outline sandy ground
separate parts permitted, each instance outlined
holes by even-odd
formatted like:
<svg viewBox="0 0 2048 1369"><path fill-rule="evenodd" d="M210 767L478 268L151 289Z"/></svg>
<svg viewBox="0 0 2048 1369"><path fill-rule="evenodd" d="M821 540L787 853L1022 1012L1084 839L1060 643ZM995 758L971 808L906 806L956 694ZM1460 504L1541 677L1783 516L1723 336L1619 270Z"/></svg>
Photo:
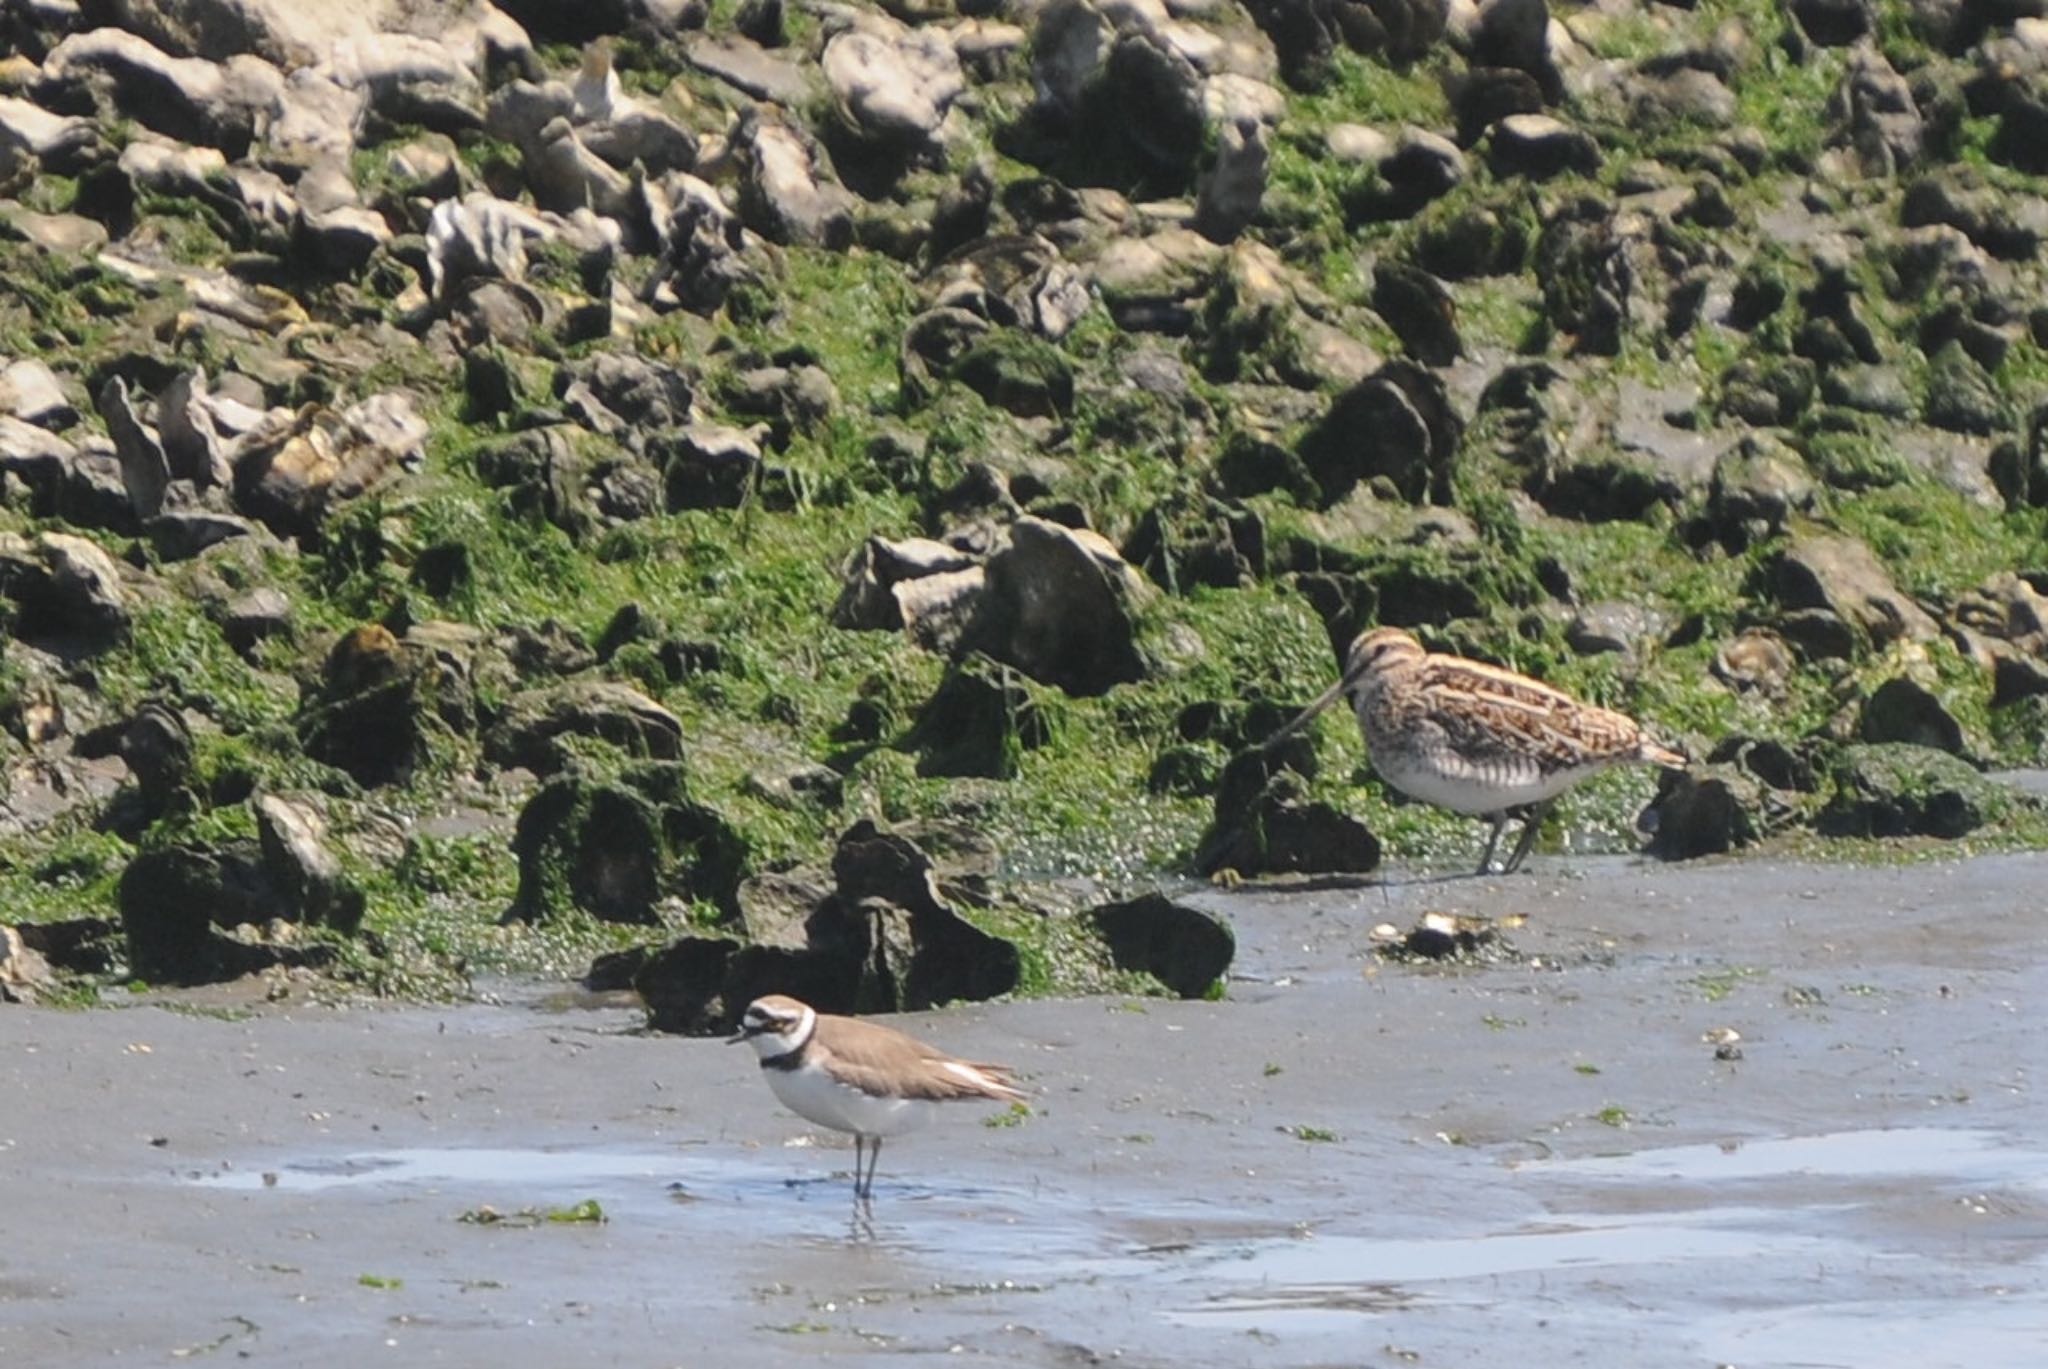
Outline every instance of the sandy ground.
<svg viewBox="0 0 2048 1369"><path fill-rule="evenodd" d="M237 1361L272 1365L703 1366L889 1362L930 1354L1022 1365L1168 1365L2039 1366L2048 1348L2048 1106L2036 1087L2048 980L2048 857L2028 855L1889 869L1551 860L1516 878L1194 895L1234 919L1242 951L1229 1002L1087 1000L963 1008L902 1023L962 1053L1016 1063L1042 1093L1036 1114L1004 1126L967 1107L887 1149L871 1228L852 1223L845 1143L813 1133L773 1103L748 1052L715 1042L641 1036L630 1009L565 1006L536 986L507 986L502 1006L341 1012L277 1004L239 1021L152 1006L82 1012L0 1010L0 1365ZM1457 970L1378 964L1368 929L1434 909L1516 916L1521 963ZM609 1214L606 1224L472 1225L465 1212L567 1206L589 1197ZM1716 1059L1718 1030L1739 1032L1740 1059Z"/></svg>

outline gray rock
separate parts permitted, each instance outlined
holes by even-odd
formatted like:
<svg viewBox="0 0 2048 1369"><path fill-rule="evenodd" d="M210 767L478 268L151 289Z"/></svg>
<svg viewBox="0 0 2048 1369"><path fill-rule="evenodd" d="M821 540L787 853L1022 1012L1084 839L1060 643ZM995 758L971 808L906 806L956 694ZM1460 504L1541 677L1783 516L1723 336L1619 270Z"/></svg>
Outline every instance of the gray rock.
<svg viewBox="0 0 2048 1369"><path fill-rule="evenodd" d="M52 370L39 359L27 358L8 363L0 372L0 412L28 423L55 431L71 427L80 416Z"/></svg>
<svg viewBox="0 0 2048 1369"><path fill-rule="evenodd" d="M266 872L282 897L276 915L298 923L333 927L349 935L358 929L367 903L361 890L346 878L339 860L327 843L325 821L313 807L271 793L252 799Z"/></svg>
<svg viewBox="0 0 2048 1369"><path fill-rule="evenodd" d="M393 234L382 215L371 209L359 206L342 206L322 212L303 212L299 222L297 240L309 259L321 269L340 275L352 276L363 268L378 249L391 241Z"/></svg>
<svg viewBox="0 0 2048 1369"><path fill-rule="evenodd" d="M265 160L274 164L287 163L308 166L331 161L345 162L354 151L356 139L369 105L369 93L364 87L343 85L322 68L300 67L288 75L264 132Z"/></svg>
<svg viewBox="0 0 2048 1369"><path fill-rule="evenodd" d="M1257 120L1242 117L1220 125L1216 138L1214 158L1200 184L1193 221L1197 230L1216 243L1229 244L1245 231L1258 215L1267 186L1270 158L1266 126Z"/></svg>
<svg viewBox="0 0 2048 1369"><path fill-rule="evenodd" d="M503 716L484 737L485 754L495 765L525 768L543 776L563 770L569 757L558 739L571 736L606 741L629 756L672 761L682 757L682 724L673 714L633 687L611 681L582 680L526 691L507 701Z"/></svg>
<svg viewBox="0 0 2048 1369"><path fill-rule="evenodd" d="M584 145L567 119L555 119L541 129L530 143L525 160L526 178L539 208L563 215L585 207L607 217L621 217L630 211L630 180Z"/></svg>
<svg viewBox="0 0 2048 1369"><path fill-rule="evenodd" d="M98 397L98 409L115 444L124 485L137 520L149 520L162 511L172 476L166 454L156 434L142 423L130 399L125 381L117 375L109 379Z"/></svg>
<svg viewBox="0 0 2048 1369"><path fill-rule="evenodd" d="M1737 550L1782 532L1795 514L1812 510L1819 487L1797 454L1781 442L1765 436L1750 435L1716 459L1708 491L1707 517L1723 545Z"/></svg>
<svg viewBox="0 0 2048 1369"><path fill-rule="evenodd" d="M1086 101L1105 67L1116 34L1113 25L1087 0L1052 0L1039 13L1032 35L1032 80L1039 107L1057 120L1070 121L1082 116Z"/></svg>
<svg viewBox="0 0 2048 1369"><path fill-rule="evenodd" d="M444 299L454 285L473 276L494 276L513 281L524 279L529 245L555 238L555 229L544 219L525 207L478 192L436 205L428 222L427 237L430 288L436 299Z"/></svg>
<svg viewBox="0 0 2048 1369"><path fill-rule="evenodd" d="M0 147L10 147L35 159L44 169L60 174L75 174L84 168L84 159L97 145L97 135L91 120L52 113L27 100L12 96L0 96Z"/></svg>
<svg viewBox="0 0 2048 1369"><path fill-rule="evenodd" d="M747 95L787 108L801 107L815 88L806 67L789 57L770 52L749 40L734 34L716 35L697 33L684 40L682 49L686 60L696 68L723 81Z"/></svg>
<svg viewBox="0 0 2048 1369"><path fill-rule="evenodd" d="M120 112L164 136L217 148L237 158L250 146L257 129L284 95L285 79L276 66L259 58L242 54L220 62L171 57L138 35L106 27L64 38L43 62L44 81L53 88L81 87L103 93Z"/></svg>
<svg viewBox="0 0 2048 1369"><path fill-rule="evenodd" d="M270 586L264 586L242 595L229 602L222 611L221 624L224 637L235 650L247 656L262 642L289 633L292 626L292 609L290 600L282 591Z"/></svg>
<svg viewBox="0 0 2048 1369"><path fill-rule="evenodd" d="M1585 655L1640 652L1661 640L1671 626L1668 616L1651 606L1633 602L1608 600L1588 605L1578 612L1566 629L1566 642L1573 650Z"/></svg>
<svg viewBox="0 0 2048 1369"><path fill-rule="evenodd" d="M67 533L41 532L32 541L15 534L0 534L0 592L18 606L14 630L21 638L69 640L95 650L112 646L127 634L131 616L129 597L115 562L94 543Z"/></svg>
<svg viewBox="0 0 2048 1369"><path fill-rule="evenodd" d="M108 231L101 223L77 214L43 214L0 202L0 221L9 235L31 243L50 254L73 258L84 258L96 255L109 241Z"/></svg>
<svg viewBox="0 0 2048 1369"><path fill-rule="evenodd" d="M728 209L715 188L692 175L675 175L662 182L643 184L649 218L660 226L664 252L642 295L658 310L683 309L707 315L720 308L734 287L754 275L746 256L747 238L740 217Z"/></svg>
<svg viewBox="0 0 2048 1369"><path fill-rule="evenodd" d="M2010 415L2005 401L1983 368L1956 342L1949 342L1931 357L1927 375L1924 416L1929 425L1955 432L1980 435L1999 432L2010 424Z"/></svg>
<svg viewBox="0 0 2048 1369"><path fill-rule="evenodd" d="M807 137L776 114L757 105L743 114L731 140L743 167L739 210L750 226L774 242L842 249L853 240L852 196L828 178L821 153Z"/></svg>
<svg viewBox="0 0 2048 1369"><path fill-rule="evenodd" d="M32 1004L40 1001L56 988L56 980L49 964L39 952L28 946L21 933L12 926L0 925L0 1004Z"/></svg>
<svg viewBox="0 0 2048 1369"><path fill-rule="evenodd" d="M569 86L559 81L536 82L514 79L491 93L485 112L485 129L488 134L524 149L535 143L541 130L556 119L573 120L576 114L575 94Z"/></svg>
<svg viewBox="0 0 2048 1369"><path fill-rule="evenodd" d="M935 30L910 28L878 16L828 39L820 63L840 119L860 138L881 145L923 144L935 138L950 106L966 86L952 43Z"/></svg>
<svg viewBox="0 0 2048 1369"><path fill-rule="evenodd" d="M1865 175L1888 178L1916 166L1922 159L1926 127L1909 83L1875 46L1859 46L1852 51L1840 85L1829 103L1829 115L1837 124L1836 138L1847 143L1856 153Z"/></svg>
<svg viewBox="0 0 2048 1369"><path fill-rule="evenodd" d="M1937 635L1938 627L1927 613L1897 589L1890 576L1867 546L1850 537L1826 533L1801 534L1769 564L1769 583L1780 604L1788 610L1822 610L1867 635L1872 644L1880 647L1894 640L1927 641Z"/></svg>
<svg viewBox="0 0 2048 1369"><path fill-rule="evenodd" d="M1715 678L1738 692L1756 691L1770 698L1781 697L1796 667L1795 658L1781 637L1767 629L1749 627L1719 647L1710 668Z"/></svg>

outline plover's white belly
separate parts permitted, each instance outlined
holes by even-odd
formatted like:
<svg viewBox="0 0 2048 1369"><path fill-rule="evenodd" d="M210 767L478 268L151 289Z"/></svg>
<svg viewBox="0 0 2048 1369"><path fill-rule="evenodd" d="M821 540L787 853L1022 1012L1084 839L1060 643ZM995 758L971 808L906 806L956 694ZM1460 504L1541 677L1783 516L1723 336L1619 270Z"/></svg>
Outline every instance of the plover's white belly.
<svg viewBox="0 0 2048 1369"><path fill-rule="evenodd" d="M1426 752L1389 747L1372 749L1372 764L1384 780L1406 796L1461 813L1475 815L1490 814L1554 799L1601 767L1580 766L1546 772L1532 761L1510 760L1478 764L1447 748Z"/></svg>
<svg viewBox="0 0 2048 1369"><path fill-rule="evenodd" d="M835 1081L826 1071L812 1064L793 1070L763 1069L773 1092L784 1105L813 1123L874 1138L900 1135L926 1123L932 1104L928 1100L873 1096Z"/></svg>

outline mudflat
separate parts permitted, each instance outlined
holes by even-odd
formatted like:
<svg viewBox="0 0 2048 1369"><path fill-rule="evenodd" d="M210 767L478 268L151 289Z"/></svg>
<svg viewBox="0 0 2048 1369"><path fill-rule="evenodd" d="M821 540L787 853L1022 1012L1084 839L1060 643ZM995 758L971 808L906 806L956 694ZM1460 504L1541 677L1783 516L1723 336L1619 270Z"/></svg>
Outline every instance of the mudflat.
<svg viewBox="0 0 2048 1369"><path fill-rule="evenodd" d="M1624 860L1543 860L1525 876L1189 894L1234 921L1242 950L1227 1002L1084 1000L973 1006L898 1021L953 1051L1016 1065L1039 1093L1029 1117L964 1106L884 1150L871 1224L853 1221L847 1140L816 1132L774 1104L749 1051L638 1033L638 1012L506 984L494 1006L337 1010L279 1002L226 1014L164 999L112 1011L0 1010L0 1364L31 1366L228 1361L278 1365L696 1366L898 1362L934 1354L1019 1365L1448 1365L2035 1366L2048 1345L2048 1124L2039 1005L2048 999L2048 857L2026 854L1871 869L1737 860L1665 867ZM1506 919L1517 958L1476 967L1382 963L1370 930L1436 910ZM556 1221L591 1198L607 1221Z"/></svg>

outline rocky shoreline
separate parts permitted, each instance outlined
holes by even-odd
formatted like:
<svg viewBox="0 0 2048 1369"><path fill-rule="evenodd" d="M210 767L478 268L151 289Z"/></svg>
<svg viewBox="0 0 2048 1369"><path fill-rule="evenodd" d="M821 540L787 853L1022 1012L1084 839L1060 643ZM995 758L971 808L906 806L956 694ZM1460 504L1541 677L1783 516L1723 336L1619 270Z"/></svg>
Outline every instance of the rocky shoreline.
<svg viewBox="0 0 2048 1369"><path fill-rule="evenodd" d="M2037 844L2048 815L1984 771L2040 764L2048 731L2048 485L2040 438L2048 354L2040 285L2048 27L1974 0L1702 0L1696 7L1531 0L938 0L913 3L29 0L0 19L0 747L7 761L0 876L12 909L0 993L57 998L126 978L179 983L264 971L436 995L499 963L639 986L660 1026L713 1031L770 984L851 1011L1114 984L1200 997L1222 982L1230 933L1211 915L1139 896L1154 871L1325 873L1431 856L1462 829L1381 793L1341 726L1258 751L1361 625L1389 622L1639 715L1696 762L1652 795L1617 779L1568 809L1555 839L1685 859L1786 838Z"/></svg>

